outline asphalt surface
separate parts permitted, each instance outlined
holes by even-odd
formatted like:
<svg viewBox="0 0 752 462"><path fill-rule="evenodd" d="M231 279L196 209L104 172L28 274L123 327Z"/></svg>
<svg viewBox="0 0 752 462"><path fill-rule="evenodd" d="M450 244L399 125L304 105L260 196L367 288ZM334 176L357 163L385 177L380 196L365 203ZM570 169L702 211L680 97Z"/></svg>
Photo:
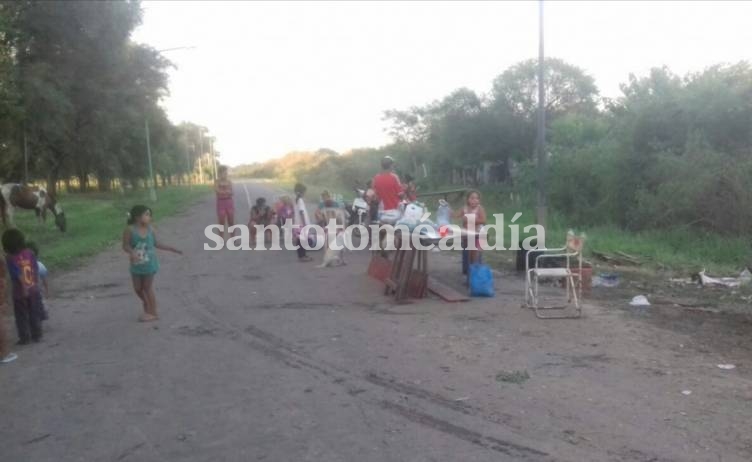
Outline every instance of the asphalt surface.
<svg viewBox="0 0 752 462"><path fill-rule="evenodd" d="M323 252L311 252L314 262L299 263L294 251L205 251L204 227L215 222L212 199L158 225L160 239L184 250L185 256L160 254L162 268L156 282L160 322L143 324L136 321L141 308L130 286L127 258L116 247L103 253L79 269L54 276L44 343L16 349L20 360L0 368L0 461L509 461L751 461L752 361L737 352L707 350L689 334L655 327L636 316L588 305L582 320L543 322L521 308L522 286L517 275L503 274L497 280L498 297L452 305L432 298L405 305L393 305L378 282L366 276L369 252L349 252L346 267L316 268ZM458 254L443 252L430 255L433 276L461 289ZM237 183L235 197L239 222L247 221L248 198L276 196L268 185ZM716 362L735 362L733 372L717 369Z"/></svg>

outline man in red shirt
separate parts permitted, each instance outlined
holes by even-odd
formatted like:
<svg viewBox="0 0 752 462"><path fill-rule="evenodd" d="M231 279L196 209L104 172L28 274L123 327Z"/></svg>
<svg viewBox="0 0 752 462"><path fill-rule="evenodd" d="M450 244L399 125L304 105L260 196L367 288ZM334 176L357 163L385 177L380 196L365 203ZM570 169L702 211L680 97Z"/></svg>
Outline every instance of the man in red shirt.
<svg viewBox="0 0 752 462"><path fill-rule="evenodd" d="M376 175L372 181L372 186L383 205L383 212L399 209L399 205L401 198L404 194L403 188L398 176L393 172L394 160L389 156L385 156L381 162L382 172Z"/></svg>

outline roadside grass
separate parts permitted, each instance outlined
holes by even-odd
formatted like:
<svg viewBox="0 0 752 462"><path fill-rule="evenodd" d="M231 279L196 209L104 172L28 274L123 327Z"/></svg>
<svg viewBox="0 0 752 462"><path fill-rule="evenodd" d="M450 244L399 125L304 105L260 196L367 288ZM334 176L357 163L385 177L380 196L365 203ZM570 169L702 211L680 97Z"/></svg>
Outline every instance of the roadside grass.
<svg viewBox="0 0 752 462"><path fill-rule="evenodd" d="M120 240L126 221L126 214L134 204L142 203L152 207L156 224L162 219L183 211L211 192L211 187L206 185L195 185L190 188L186 186L175 186L158 189L158 202L150 204L147 190L134 191L123 194L117 192L109 193L59 194L59 201L65 212L67 223L67 233L62 233L54 226L54 217L48 212L46 225L38 224L35 214L31 211L16 211L15 218L17 227L24 232L28 239L36 242L40 249L40 259L52 269L66 269L79 264L83 258L94 255Z"/></svg>
<svg viewBox="0 0 752 462"><path fill-rule="evenodd" d="M612 225L604 225L578 228L569 225L565 217L550 208L546 230L546 245L551 248L563 247L567 232L571 227L577 234L584 233L586 237L585 246L585 257L594 263L599 263L593 254L594 251L612 255L622 252L635 257L641 262L640 268L651 270L662 270L684 274L706 269L708 273L734 277L751 262L752 248L749 240L738 237L729 237L711 233L704 233L689 229L655 230L636 232L624 230ZM523 214L515 223L520 225L520 238L527 236L523 231L524 227L535 223L535 209L492 191L482 191L484 198L483 202L488 214L503 213L505 222L504 235L504 248L510 248L511 231L509 225L516 211ZM453 206L462 206L460 202Z"/></svg>

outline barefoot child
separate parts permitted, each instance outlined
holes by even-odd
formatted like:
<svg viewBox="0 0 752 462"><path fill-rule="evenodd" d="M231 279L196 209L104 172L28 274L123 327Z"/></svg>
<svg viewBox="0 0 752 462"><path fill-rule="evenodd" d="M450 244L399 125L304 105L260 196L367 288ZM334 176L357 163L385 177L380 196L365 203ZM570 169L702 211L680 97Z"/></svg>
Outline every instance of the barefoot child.
<svg viewBox="0 0 752 462"><path fill-rule="evenodd" d="M6 330L5 320L3 319L7 308L6 299L6 269L5 265L0 265L0 364L4 364L9 363L17 359L17 355L9 350L9 343Z"/></svg>
<svg viewBox="0 0 752 462"><path fill-rule="evenodd" d="M6 253L6 263L12 286L14 313L19 340L18 345L24 345L33 342L38 343L42 338L42 316L40 304L40 297L39 282L36 258L26 244L24 235L18 229L9 229L2 235L2 243L3 249Z"/></svg>
<svg viewBox="0 0 752 462"><path fill-rule="evenodd" d="M156 254L156 249L168 251L182 255L182 252L172 247L159 242L151 226L152 211L148 207L141 205L136 205L131 210L122 238L122 248L130 257L130 271L135 292L142 302L144 313L139 317L139 321L144 322L154 321L158 319L156 298L153 286L154 278L159 269L159 265Z"/></svg>
<svg viewBox="0 0 752 462"><path fill-rule="evenodd" d="M467 275L468 271L469 265L480 262L480 240L479 233L482 226L486 224L486 214L484 209L480 203L481 196L479 191L475 190L470 190L466 197L466 205L458 212L459 216L462 220L462 228L467 234L461 238L463 253L463 275ZM474 249L469 249L469 242L474 239Z"/></svg>
<svg viewBox="0 0 752 462"><path fill-rule="evenodd" d="M220 166L218 172L219 178L215 181L216 204L217 214L219 223L223 228L222 236L225 240L226 233L228 228L234 225L234 213L233 190L232 182L227 178L227 166ZM227 227L225 229L225 222Z"/></svg>

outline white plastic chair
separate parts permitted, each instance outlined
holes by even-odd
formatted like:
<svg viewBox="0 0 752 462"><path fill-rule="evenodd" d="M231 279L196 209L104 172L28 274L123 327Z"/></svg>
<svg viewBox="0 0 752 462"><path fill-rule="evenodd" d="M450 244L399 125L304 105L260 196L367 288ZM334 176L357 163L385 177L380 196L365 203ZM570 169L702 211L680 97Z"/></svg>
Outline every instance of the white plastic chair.
<svg viewBox="0 0 752 462"><path fill-rule="evenodd" d="M534 309L536 316L541 319L553 319L576 318L581 317L582 265L582 252L585 238L568 232L565 247L554 249L540 249L541 254L535 258L535 264L533 268L529 267L530 260L526 255L525 306ZM539 279L565 279L567 301L566 305L544 306L540 304ZM541 262L547 259L555 261L560 260L565 260L565 265L560 267L542 267ZM559 310L559 314L546 315L541 312L547 310ZM566 313L562 311L572 306L575 308L574 313ZM574 259L575 266L572 265Z"/></svg>

